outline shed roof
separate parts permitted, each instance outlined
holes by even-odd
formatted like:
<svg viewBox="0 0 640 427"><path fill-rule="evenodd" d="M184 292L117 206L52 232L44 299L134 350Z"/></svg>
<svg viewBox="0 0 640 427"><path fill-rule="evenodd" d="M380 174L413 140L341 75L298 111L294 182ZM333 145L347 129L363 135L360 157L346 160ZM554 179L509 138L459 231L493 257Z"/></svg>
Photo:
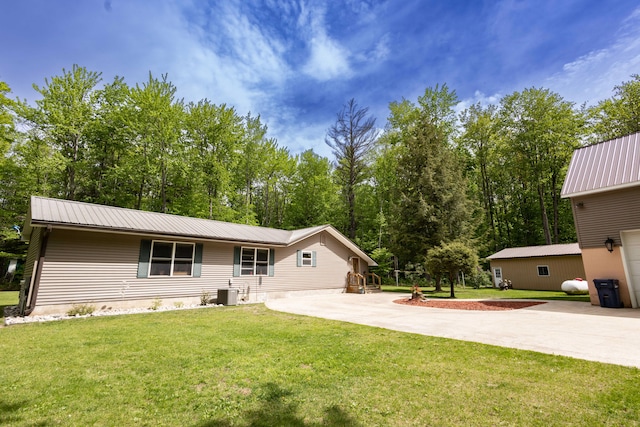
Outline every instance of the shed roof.
<svg viewBox="0 0 640 427"><path fill-rule="evenodd" d="M572 243L570 244L559 244L539 246L533 246L513 248L506 248L486 258L491 260L498 259L523 258L570 255L581 255L581 250L578 243Z"/></svg>
<svg viewBox="0 0 640 427"><path fill-rule="evenodd" d="M562 197L572 197L640 185L640 132L578 149L573 154L561 193Z"/></svg>
<svg viewBox="0 0 640 427"><path fill-rule="evenodd" d="M260 244L274 246L289 246L325 230L366 261L370 265L377 264L350 240L329 224L297 230L285 230L188 217L73 201L33 196L32 195L29 214L22 234L28 241L33 227L41 227L49 225L56 227L74 228L113 232L183 237L219 241Z"/></svg>

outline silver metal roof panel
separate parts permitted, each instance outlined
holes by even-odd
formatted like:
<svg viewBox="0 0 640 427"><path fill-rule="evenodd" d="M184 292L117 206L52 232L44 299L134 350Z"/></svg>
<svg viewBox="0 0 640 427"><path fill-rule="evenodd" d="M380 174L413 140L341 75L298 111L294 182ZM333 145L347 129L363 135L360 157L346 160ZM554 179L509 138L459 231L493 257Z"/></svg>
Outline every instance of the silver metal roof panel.
<svg viewBox="0 0 640 427"><path fill-rule="evenodd" d="M578 149L573 154L561 193L562 197L572 197L640 185L640 132Z"/></svg>
<svg viewBox="0 0 640 427"><path fill-rule="evenodd" d="M506 248L486 258L491 260L496 259L525 258L551 256L574 255L581 255L581 250L578 243L573 243L569 244L561 244L538 246L533 246L514 248Z"/></svg>

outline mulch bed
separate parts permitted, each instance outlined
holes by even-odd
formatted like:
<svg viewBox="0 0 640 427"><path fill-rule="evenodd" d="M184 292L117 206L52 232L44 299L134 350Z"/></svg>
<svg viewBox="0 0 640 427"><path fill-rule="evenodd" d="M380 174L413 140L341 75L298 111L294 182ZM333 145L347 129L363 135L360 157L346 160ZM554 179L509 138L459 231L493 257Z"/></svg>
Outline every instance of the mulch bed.
<svg viewBox="0 0 640 427"><path fill-rule="evenodd" d="M521 309L538 305L546 303L544 302L531 302L519 301L497 300L476 301L460 300L435 300L431 299L423 300L406 298L395 300L394 303L415 306L450 309L467 310L493 311Z"/></svg>

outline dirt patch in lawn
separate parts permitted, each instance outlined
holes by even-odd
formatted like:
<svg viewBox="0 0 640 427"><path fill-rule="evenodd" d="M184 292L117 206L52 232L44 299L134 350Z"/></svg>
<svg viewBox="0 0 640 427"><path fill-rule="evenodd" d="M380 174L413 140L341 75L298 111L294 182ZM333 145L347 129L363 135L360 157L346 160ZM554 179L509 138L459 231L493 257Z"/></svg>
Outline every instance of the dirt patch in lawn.
<svg viewBox="0 0 640 427"><path fill-rule="evenodd" d="M394 303L407 305L437 308L465 310L494 311L519 309L545 304L545 302L534 302L518 301L496 300L476 301L460 300L435 300L431 299L423 300L405 298L396 300L395 299Z"/></svg>

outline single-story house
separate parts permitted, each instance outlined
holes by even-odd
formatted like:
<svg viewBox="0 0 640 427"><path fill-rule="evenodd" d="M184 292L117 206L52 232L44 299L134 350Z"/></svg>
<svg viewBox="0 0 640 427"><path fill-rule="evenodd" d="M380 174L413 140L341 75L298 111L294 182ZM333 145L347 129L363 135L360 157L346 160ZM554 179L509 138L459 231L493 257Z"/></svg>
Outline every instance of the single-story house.
<svg viewBox="0 0 640 427"><path fill-rule="evenodd" d="M216 298L218 289L236 288L242 300L260 301L294 292L344 292L349 272L364 274L377 263L331 225L326 225L290 231L63 200L33 196L22 236L30 242L24 273L25 280L20 297L20 307L23 315L57 313L64 313L76 304L90 304L99 309L135 307L149 307L154 300L161 299L164 305L197 303L205 292Z"/></svg>
<svg viewBox="0 0 640 427"><path fill-rule="evenodd" d="M561 193L562 197L570 199L579 243L581 250L592 304L599 304L598 294L593 281L597 279L613 279L618 281L620 298L625 307L640 308L640 132L622 137L577 149L573 155Z"/></svg>
<svg viewBox="0 0 640 427"><path fill-rule="evenodd" d="M504 249L488 257L490 264L495 287L499 286L501 280L510 280L514 289L549 290L560 291L562 282L573 279L586 277L581 255L581 251L577 243L570 244L560 244L511 248Z"/></svg>

